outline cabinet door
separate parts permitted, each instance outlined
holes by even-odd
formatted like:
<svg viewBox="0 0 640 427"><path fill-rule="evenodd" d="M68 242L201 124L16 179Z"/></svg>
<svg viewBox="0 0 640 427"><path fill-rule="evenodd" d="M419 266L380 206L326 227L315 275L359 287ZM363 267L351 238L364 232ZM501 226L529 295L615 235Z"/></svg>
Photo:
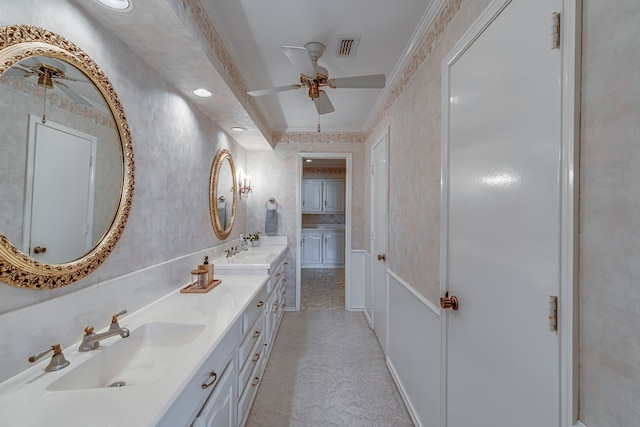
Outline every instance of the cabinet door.
<svg viewBox="0 0 640 427"><path fill-rule="evenodd" d="M303 180L302 197L302 212L307 213L311 212L315 213L322 212L324 203L323 202L323 180L308 179Z"/></svg>
<svg viewBox="0 0 640 427"><path fill-rule="evenodd" d="M234 397L234 385L236 377L233 360L225 371L215 389L197 417L193 422L192 427L235 427L236 423L235 417L236 413L236 407Z"/></svg>
<svg viewBox="0 0 640 427"><path fill-rule="evenodd" d="M324 183L324 212L329 213L340 213L344 212L345 206L345 182L342 180L326 180Z"/></svg>
<svg viewBox="0 0 640 427"><path fill-rule="evenodd" d="M343 232L326 232L324 235L324 251L323 256L325 264L344 264L344 256L345 240Z"/></svg>
<svg viewBox="0 0 640 427"><path fill-rule="evenodd" d="M303 232L302 237L302 264L322 264L322 259L323 235L319 232Z"/></svg>

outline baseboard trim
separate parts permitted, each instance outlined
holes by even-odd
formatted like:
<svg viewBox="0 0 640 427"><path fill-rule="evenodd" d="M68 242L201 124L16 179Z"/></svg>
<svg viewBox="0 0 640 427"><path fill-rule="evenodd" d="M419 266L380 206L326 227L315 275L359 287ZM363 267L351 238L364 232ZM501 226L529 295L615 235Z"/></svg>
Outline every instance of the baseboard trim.
<svg viewBox="0 0 640 427"><path fill-rule="evenodd" d="M417 427L422 427L422 425L415 415L415 411L412 403L408 396L400 379L395 369L391 360L387 357L385 357L386 363L392 377L398 389L399 393L412 420L413 424Z"/></svg>
<svg viewBox="0 0 640 427"><path fill-rule="evenodd" d="M574 427L588 427L588 426L579 420L574 424Z"/></svg>
<svg viewBox="0 0 640 427"><path fill-rule="evenodd" d="M439 316L441 316L441 311L440 307L439 307L429 300L423 295L418 292L410 285L401 278L391 270L387 270L387 273L391 276L400 284L413 294L416 298L430 309Z"/></svg>

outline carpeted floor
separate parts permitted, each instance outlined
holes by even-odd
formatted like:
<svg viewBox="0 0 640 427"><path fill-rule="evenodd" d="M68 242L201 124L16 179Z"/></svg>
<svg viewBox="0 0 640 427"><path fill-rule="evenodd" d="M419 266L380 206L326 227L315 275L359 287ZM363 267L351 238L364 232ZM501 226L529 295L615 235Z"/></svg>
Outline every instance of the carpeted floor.
<svg viewBox="0 0 640 427"><path fill-rule="evenodd" d="M413 426L412 422L387 368L382 351L363 314L358 312L309 310L285 313L272 353L247 422L245 426L282 427L291 426L302 427L351 426L374 427L378 426L391 427Z"/></svg>

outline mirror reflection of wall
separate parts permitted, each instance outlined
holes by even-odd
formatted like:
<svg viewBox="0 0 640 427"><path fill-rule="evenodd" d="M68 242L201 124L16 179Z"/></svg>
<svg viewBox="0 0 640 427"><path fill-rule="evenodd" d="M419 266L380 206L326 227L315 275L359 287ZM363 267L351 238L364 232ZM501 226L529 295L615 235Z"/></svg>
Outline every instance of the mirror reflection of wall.
<svg viewBox="0 0 640 427"><path fill-rule="evenodd" d="M44 262L62 263L78 259L99 242L112 223L120 198L123 174L123 158L119 136L112 116L102 96L90 81L75 67L60 60L43 56L26 58L9 69L0 77L0 131L3 154L0 158L0 180L3 184L0 188L0 230L18 247L29 255L29 247L24 248L25 235L24 230L32 230L25 217L31 203L26 198L33 194L33 177L43 162L34 157L34 162L29 166L29 138L34 142L46 143L44 128L69 129L69 139L74 139L73 131L91 136L96 140L96 150L86 167L94 169L91 185L95 191L91 218L86 228L92 231L88 247L68 258L38 259ZM57 70L49 81L42 81L42 67L50 67ZM38 242L38 236L32 236L30 248L41 244L53 248L62 242ZM67 211L72 208L60 198L52 197L54 202L65 203L56 210L69 212L67 216L75 216L75 212ZM44 111L47 123L30 127L30 115L41 119ZM58 136L63 137L66 131L60 129ZM56 250L48 249L49 256ZM64 193L66 187L59 190Z"/></svg>
<svg viewBox="0 0 640 427"><path fill-rule="evenodd" d="M235 165L230 151L226 149L222 149L216 156L213 162L212 167L210 187L210 210L213 228L216 235L219 239L224 240L230 235L235 219L238 194L237 193L237 183L235 180Z"/></svg>

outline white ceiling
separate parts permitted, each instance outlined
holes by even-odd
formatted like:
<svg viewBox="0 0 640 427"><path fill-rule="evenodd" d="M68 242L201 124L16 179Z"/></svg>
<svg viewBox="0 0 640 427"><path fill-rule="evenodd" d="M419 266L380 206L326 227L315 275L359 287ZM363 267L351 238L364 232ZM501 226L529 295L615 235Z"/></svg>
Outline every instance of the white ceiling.
<svg viewBox="0 0 640 427"><path fill-rule="evenodd" d="M299 83L300 74L282 52L282 45L301 46L311 41L323 42L327 49L317 64L327 68L331 78L384 73L387 77L386 89L325 89L337 111L320 116L322 132L360 132L365 130L375 111L399 73L418 38L424 30L424 23L433 0L326 0L322 2L307 0L200 0L210 20L243 79L247 91ZM77 0L90 14L121 39L165 78L237 140L248 149L264 149L273 144L270 132L316 132L318 124L318 115L304 88L256 98L258 109L267 122L256 121L256 115L228 84L228 77L199 41L194 40L193 30L186 27L183 18L173 10L178 0L133 0L134 6L130 13L112 12L90 0ZM344 35L360 35L360 42L355 57L341 58L336 55L336 39ZM190 92L197 87L209 87L215 97L199 100ZM230 127L239 125L250 129L242 134L233 133Z"/></svg>

